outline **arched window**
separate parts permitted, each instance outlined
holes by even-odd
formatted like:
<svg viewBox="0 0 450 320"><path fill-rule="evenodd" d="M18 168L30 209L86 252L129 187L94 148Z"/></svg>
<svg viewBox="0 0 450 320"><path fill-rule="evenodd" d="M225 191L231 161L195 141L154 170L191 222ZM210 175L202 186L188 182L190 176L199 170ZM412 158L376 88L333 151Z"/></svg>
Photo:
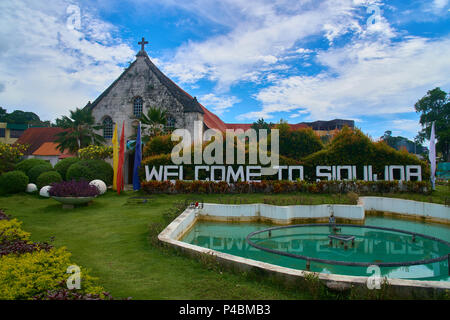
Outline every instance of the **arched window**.
<svg viewBox="0 0 450 320"><path fill-rule="evenodd" d="M106 139L112 139L113 135L113 123L112 119L108 116L103 121L103 137Z"/></svg>
<svg viewBox="0 0 450 320"><path fill-rule="evenodd" d="M137 97L136 99L135 97L133 109L133 113L135 117L140 118L142 114L143 108L143 99L141 97Z"/></svg>
<svg viewBox="0 0 450 320"><path fill-rule="evenodd" d="M173 131L175 128L176 121L175 118L174 118L170 116L167 117L166 125L165 127L166 131Z"/></svg>

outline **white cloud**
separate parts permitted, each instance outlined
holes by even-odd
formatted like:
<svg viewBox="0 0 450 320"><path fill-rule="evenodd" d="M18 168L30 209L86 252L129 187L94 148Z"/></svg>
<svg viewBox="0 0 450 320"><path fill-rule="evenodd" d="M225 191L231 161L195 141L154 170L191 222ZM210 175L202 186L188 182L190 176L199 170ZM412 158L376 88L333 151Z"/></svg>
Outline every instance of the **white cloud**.
<svg viewBox="0 0 450 320"><path fill-rule="evenodd" d="M65 11L71 2L60 0L45 3L28 0L29 1L0 1L0 63L0 80L5 86L5 90L0 93L0 104L9 109L18 108L30 111L37 111L43 119L54 119L76 107L82 107L90 100L95 99L99 92L105 89L122 71L121 65L133 59L133 51L114 36L115 28L110 24L97 19L88 11L81 9L81 30L72 30L67 27L68 15Z"/></svg>
<svg viewBox="0 0 450 320"><path fill-rule="evenodd" d="M433 1L432 5L434 9L438 10L443 9L448 5L450 1L448 0L433 0Z"/></svg>
<svg viewBox="0 0 450 320"><path fill-rule="evenodd" d="M235 104L240 102L241 100L236 97L232 96L226 97L228 96L217 96L214 94L208 94L199 97L199 102L206 106L206 107L214 112L219 115L221 115L225 112Z"/></svg>
<svg viewBox="0 0 450 320"><path fill-rule="evenodd" d="M450 71L450 60L444 58L450 50L450 38L438 40L431 40L411 37L402 42L393 43L387 42L373 42L362 41L337 49L331 49L317 54L317 62L326 67L328 71L324 71L317 75L311 76L292 76L278 81L273 85L261 90L255 97L263 105L262 109L242 116L241 119L247 118L252 120L260 117L269 118L276 112L296 111L300 109L309 111L309 119L330 119L340 117L352 117L413 112L414 103L425 94L428 90L438 86L446 88L450 86L448 75ZM305 114L303 110L299 115Z"/></svg>
<svg viewBox="0 0 450 320"><path fill-rule="evenodd" d="M211 20L229 27L229 32L201 41L190 41L178 48L174 57L167 58L163 68L168 74L177 78L182 82L189 83L195 82L201 79L206 79L217 82L217 90L221 92L227 91L234 84L241 81L253 81L261 78L287 56L297 49L299 44L306 41L308 37L320 35L326 36L331 44L340 36L350 33L392 37L394 32L385 20L380 19L380 25L372 27L367 30L365 25L361 26L359 17L355 12L361 8L361 2L349 0L307 1L299 1L294 4L285 0L272 1L264 0L251 1L241 0L195 0L185 4L175 4ZM296 52L303 55L310 52Z"/></svg>

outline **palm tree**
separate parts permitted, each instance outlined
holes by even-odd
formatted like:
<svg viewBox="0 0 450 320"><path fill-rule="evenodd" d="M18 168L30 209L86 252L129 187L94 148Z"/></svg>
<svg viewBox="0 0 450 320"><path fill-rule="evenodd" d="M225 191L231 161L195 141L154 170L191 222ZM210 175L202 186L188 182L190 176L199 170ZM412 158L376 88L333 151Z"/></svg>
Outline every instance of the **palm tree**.
<svg viewBox="0 0 450 320"><path fill-rule="evenodd" d="M151 137L159 135L164 132L164 128L167 123L167 118L168 114L166 110L162 110L159 108L154 107L150 107L148 110L146 115L142 113L140 120L142 128L143 143L146 143Z"/></svg>
<svg viewBox="0 0 450 320"><path fill-rule="evenodd" d="M92 145L102 145L106 140L100 135L95 133L94 130L98 130L103 127L100 125L95 125L95 120L90 109L86 108L82 109L77 108L73 111L70 111L70 117L64 116L56 121L57 126L66 129L64 132L57 134L56 142L59 143L57 148L62 151L67 150L73 153L77 153L79 149Z"/></svg>

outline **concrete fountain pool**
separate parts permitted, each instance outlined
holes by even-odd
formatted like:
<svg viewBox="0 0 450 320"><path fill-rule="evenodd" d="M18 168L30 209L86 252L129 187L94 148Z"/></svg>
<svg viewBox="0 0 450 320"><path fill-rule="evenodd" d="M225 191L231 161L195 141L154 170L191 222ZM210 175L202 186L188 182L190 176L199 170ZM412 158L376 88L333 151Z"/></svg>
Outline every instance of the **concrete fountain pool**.
<svg viewBox="0 0 450 320"><path fill-rule="evenodd" d="M194 254L213 254L222 262L246 270L257 268L287 279L302 278L313 271L330 287L339 284L342 288L354 286L366 287L374 276L384 279L401 294L414 292L418 295L427 295L450 290L449 262L450 246L450 208L443 205L380 197L362 197L357 205L275 206L262 204L240 205L204 204L202 208L189 208L169 225L158 237L161 241ZM337 219L337 225L328 225L328 219L332 213Z"/></svg>

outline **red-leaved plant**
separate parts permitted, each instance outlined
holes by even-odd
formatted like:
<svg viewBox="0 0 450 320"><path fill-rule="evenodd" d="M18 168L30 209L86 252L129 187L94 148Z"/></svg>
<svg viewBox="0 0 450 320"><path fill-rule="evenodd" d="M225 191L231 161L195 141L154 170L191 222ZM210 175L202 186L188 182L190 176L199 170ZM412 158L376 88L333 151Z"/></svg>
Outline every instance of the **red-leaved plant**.
<svg viewBox="0 0 450 320"><path fill-rule="evenodd" d="M77 181L74 180L70 181L66 181L58 183L52 183L49 192L50 195L56 197L94 197L99 195L99 191L97 187L93 185L90 185L88 181L83 180Z"/></svg>

